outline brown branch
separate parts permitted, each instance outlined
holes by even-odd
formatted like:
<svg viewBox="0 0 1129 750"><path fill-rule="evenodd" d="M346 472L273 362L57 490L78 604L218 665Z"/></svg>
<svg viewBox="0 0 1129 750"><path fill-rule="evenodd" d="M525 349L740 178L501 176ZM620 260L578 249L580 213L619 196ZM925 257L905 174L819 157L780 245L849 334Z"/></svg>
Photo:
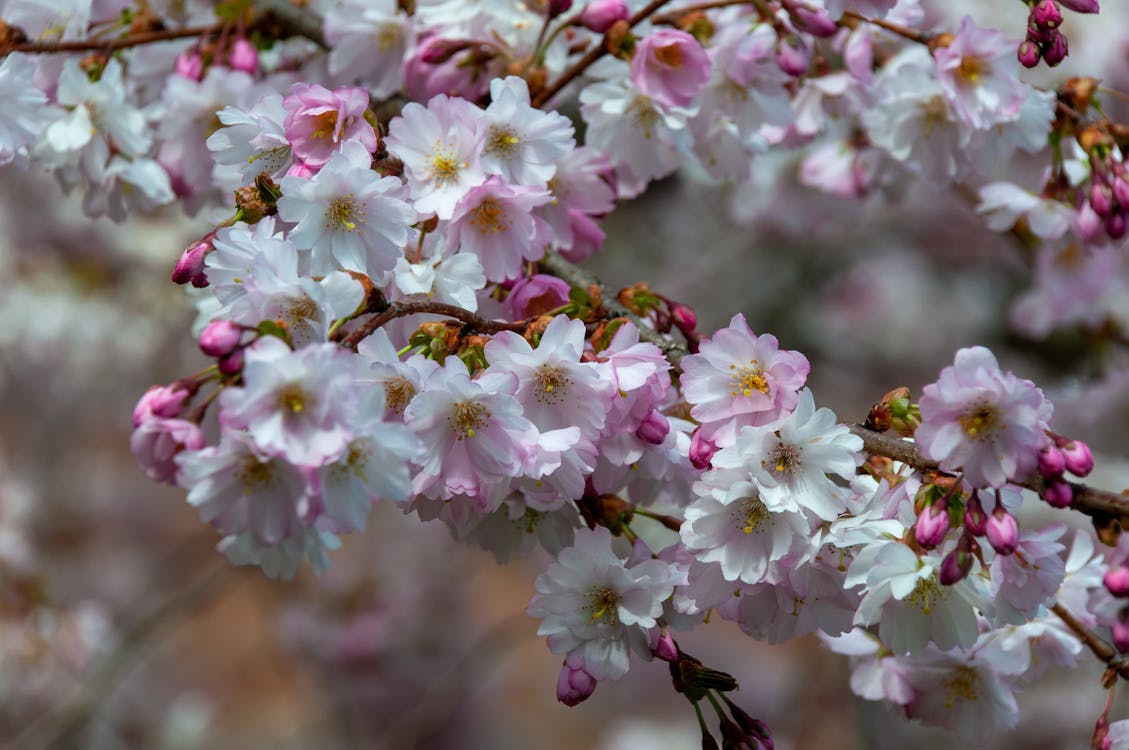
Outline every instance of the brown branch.
<svg viewBox="0 0 1129 750"><path fill-rule="evenodd" d="M518 321L510 323L490 320L458 306L425 300L392 303L388 308L374 316L342 339L342 346L354 350L361 341L392 320L397 318L420 313L436 314L455 318L481 333L492 334L503 331L524 332L530 321Z"/></svg>
<svg viewBox="0 0 1129 750"><path fill-rule="evenodd" d="M184 38L210 36L221 32L225 24L218 23L210 26L157 31L143 32L105 40L84 40L49 42L30 42L14 45L3 52L19 52L33 54L44 54L74 52L109 52L147 44Z"/></svg>
<svg viewBox="0 0 1129 750"><path fill-rule="evenodd" d="M880 19L872 19L850 10L843 12L843 17L870 24L891 32L916 43L928 45L931 39L930 35L920 32Z"/></svg>
<svg viewBox="0 0 1129 750"><path fill-rule="evenodd" d="M545 104L565 87L582 74L594 63L607 53L606 36L604 42L592 48L557 79L536 95L532 101L532 106L539 108ZM653 0L628 20L628 29L633 27L647 18L663 6L668 4L671 0Z"/></svg>
<svg viewBox="0 0 1129 750"><path fill-rule="evenodd" d="M938 469L937 464L923 457L916 444L895 436L870 430L860 425L851 425L851 432L863 440L865 451L872 454L884 456L918 469ZM1071 508L1088 515L1108 514L1120 517L1125 516L1129 517L1129 497L1109 491L1093 488L1083 484L1070 482L1075 496ZM1037 475L1029 479L1015 484L1037 492L1042 491L1044 484Z"/></svg>
<svg viewBox="0 0 1129 750"><path fill-rule="evenodd" d="M1080 622L1060 603L1055 603L1050 609L1067 625L1098 659L1107 665L1110 671L1114 672L1124 679L1129 680L1129 660L1120 658L1117 650L1103 639L1099 637L1089 630Z"/></svg>
<svg viewBox="0 0 1129 750"><path fill-rule="evenodd" d="M657 14L651 19L653 24L675 24L689 13L742 5L753 5L756 0L708 0L710 1L678 8L663 14Z"/></svg>

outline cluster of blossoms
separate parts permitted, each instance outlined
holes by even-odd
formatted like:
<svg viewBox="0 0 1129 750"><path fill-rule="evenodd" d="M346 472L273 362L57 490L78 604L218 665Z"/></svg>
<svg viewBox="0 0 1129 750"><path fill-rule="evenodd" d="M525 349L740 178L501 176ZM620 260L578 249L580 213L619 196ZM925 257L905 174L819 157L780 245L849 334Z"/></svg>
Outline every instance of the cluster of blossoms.
<svg viewBox="0 0 1129 750"><path fill-rule="evenodd" d="M396 2L340 2L325 11L322 53L300 41L253 44L244 36L165 42L82 59L30 58L23 41L55 27L68 40L85 36L90 7L62 19L56 6L24 0L0 11L11 51L0 65L0 86L12 104L0 116L0 162L45 164L67 186L86 185L88 213L114 216L181 198L193 211L235 189L237 213L183 252L172 278L199 288L197 341L214 366L144 395L135 412L132 446L149 477L182 486L230 559L287 579L306 558L320 571L342 535L360 530L376 501L392 502L506 558L539 546L553 557L528 608L562 661L557 697L573 705L628 671L633 658L668 660L677 686L695 706L706 697L718 708L725 747L771 747L766 729L723 697L735 683L681 651L672 634L718 616L773 644L815 632L854 662L853 689L864 697L897 703L911 717L970 733L1016 723L1015 691L1051 664L1074 665L1083 650L1077 627L1111 627L1117 647L1129 648L1129 570L1124 549L1104 559L1085 535L1064 544L1065 525L1022 531L1016 517L1028 488L1059 509L1077 501L1066 472L1083 477L1093 464L1085 445L1050 432L1051 404L1034 384L1003 370L985 347L963 348L915 403L896 391L875 410L872 426L915 437L919 461L882 456L807 390L809 360L735 316L723 330L703 337L689 308L638 287L610 301L599 287L548 273L588 257L604 243L600 217L681 167L755 186L768 149L797 150L801 184L854 199L913 177L974 187L989 227L1041 240L1038 277L1041 315L1027 330L1043 334L1062 322L1105 320L1099 295L1075 293L1099 271L1061 271L1056 261L1072 251L1084 268L1108 256L1129 215L1129 182L1120 150L1128 140L1108 120L1084 120L1096 87L1077 82L1059 97L1020 80L1032 50L965 17L952 35L909 32L925 15L918 0L782 0L704 9L682 2L661 16L626 2L503 4L418 0L410 13ZM984 166L1045 149L1055 141L1043 195L1006 182L984 183ZM1029 44L1051 65L1066 55L1053 1L1032 6ZM575 96L584 128L552 109ZM187 20L211 18L210 10L190 4ZM664 335L675 328L686 338L685 351Z"/></svg>

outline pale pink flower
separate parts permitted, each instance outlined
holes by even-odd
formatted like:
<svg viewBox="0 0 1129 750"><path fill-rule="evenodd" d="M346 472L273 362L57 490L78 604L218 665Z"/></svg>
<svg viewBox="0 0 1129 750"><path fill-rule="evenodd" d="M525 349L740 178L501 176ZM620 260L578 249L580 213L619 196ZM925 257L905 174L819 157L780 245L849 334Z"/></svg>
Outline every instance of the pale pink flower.
<svg viewBox="0 0 1129 750"><path fill-rule="evenodd" d="M667 106L687 106L702 91L710 77L710 60L707 53L693 36L681 30L661 28L644 37L636 46L631 63L631 78L641 92Z"/></svg>
<svg viewBox="0 0 1129 750"><path fill-rule="evenodd" d="M544 254L548 233L544 224L532 214L533 209L550 201L551 197L546 189L509 184L493 175L482 184L469 190L453 209L447 231L447 243L450 247L477 255L488 280L503 281L520 275L523 261L540 259Z"/></svg>
<svg viewBox="0 0 1129 750"><path fill-rule="evenodd" d="M373 126L363 117L369 102L368 94L362 89L355 87L342 87L332 91L316 84L296 83L283 100L283 107L287 113L284 123L285 133L295 156L310 167L321 167L346 141L357 140L371 153L376 151L378 141Z"/></svg>
<svg viewBox="0 0 1129 750"><path fill-rule="evenodd" d="M1000 487L1010 480L1023 481L1035 470L1040 450L1048 441L1046 433L1053 406L1032 382L1001 371L993 354L983 346L958 350L954 365L943 369L937 382L924 387L919 405L922 421L914 436L925 455L935 461L946 471L961 472L972 487Z"/></svg>
<svg viewBox="0 0 1129 750"><path fill-rule="evenodd" d="M998 123L1013 120L1019 115L1027 90L1017 77L1019 67L1015 52L1015 44L1001 32L976 26L970 17L965 16L950 45L934 50L937 79L961 121L970 128L984 130Z"/></svg>
<svg viewBox="0 0 1129 750"><path fill-rule="evenodd" d="M204 445L204 435L198 424L181 419L149 417L137 425L130 439L130 446L143 472L154 481L170 484L175 484L177 476L176 456L183 450L200 450Z"/></svg>

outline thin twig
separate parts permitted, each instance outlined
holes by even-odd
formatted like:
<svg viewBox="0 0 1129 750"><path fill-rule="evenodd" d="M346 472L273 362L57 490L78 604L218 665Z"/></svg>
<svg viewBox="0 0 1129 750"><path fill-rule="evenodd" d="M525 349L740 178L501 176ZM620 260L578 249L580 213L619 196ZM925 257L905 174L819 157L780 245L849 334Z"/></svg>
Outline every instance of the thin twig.
<svg viewBox="0 0 1129 750"><path fill-rule="evenodd" d="M1117 650L1104 640L1093 633L1080 622L1060 603L1055 603L1050 609L1068 626L1098 659L1123 678L1129 680L1129 661L1120 658Z"/></svg>
<svg viewBox="0 0 1129 750"><path fill-rule="evenodd" d="M342 341L342 345L353 350L361 341L392 320L414 314L425 313L447 316L461 321L480 333L491 334L503 331L523 332L528 325L529 321L506 322L490 320L458 306L426 300L395 302L386 309L368 320L355 330L349 333Z"/></svg>
<svg viewBox="0 0 1129 750"><path fill-rule="evenodd" d="M843 12L843 17L870 24L891 32L909 40L921 44L929 44L931 36L922 32L919 32L897 24L880 19L872 19L850 10Z"/></svg>
<svg viewBox="0 0 1129 750"><path fill-rule="evenodd" d="M72 52L109 52L147 44L184 38L211 36L219 33L224 28L225 23L218 23L211 26L144 32L103 40L86 40L47 42L30 42L13 45L3 52L18 52L32 54L46 54Z"/></svg>

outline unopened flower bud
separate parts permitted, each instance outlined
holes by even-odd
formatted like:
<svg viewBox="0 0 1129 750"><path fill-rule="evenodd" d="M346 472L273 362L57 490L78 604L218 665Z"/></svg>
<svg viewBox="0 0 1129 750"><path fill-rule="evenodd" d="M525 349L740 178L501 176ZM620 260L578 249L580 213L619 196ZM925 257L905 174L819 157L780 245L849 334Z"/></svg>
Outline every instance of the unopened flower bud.
<svg viewBox="0 0 1129 750"><path fill-rule="evenodd" d="M135 407L132 418L134 427L138 427L142 422L156 418L173 418L180 417L193 394L193 390L185 386L185 381L179 381L167 386L155 385L149 388L142 396Z"/></svg>
<svg viewBox="0 0 1129 750"><path fill-rule="evenodd" d="M202 332L199 339L199 347L205 355L215 357L223 357L228 355L239 345L243 330L242 326L228 320L214 320L208 324Z"/></svg>
<svg viewBox="0 0 1129 750"><path fill-rule="evenodd" d="M585 8L580 17L580 23L592 31L603 34L609 30L617 21L626 20L630 17L630 9L623 0L592 0Z"/></svg>
<svg viewBox="0 0 1129 750"><path fill-rule="evenodd" d="M237 374L242 371L244 362L243 349L236 349L229 354L218 359L218 369L220 373L228 376Z"/></svg>
<svg viewBox="0 0 1129 750"><path fill-rule="evenodd" d="M920 546L926 549L933 549L941 543L950 528L950 522L947 503L938 502L926 507L920 514L914 527L915 538Z"/></svg>
<svg viewBox="0 0 1129 750"><path fill-rule="evenodd" d="M1051 29L1057 28L1062 23L1063 19L1061 12L1057 4L1054 0L1039 0L1032 9L1030 13L1031 21L1044 28Z"/></svg>
<svg viewBox="0 0 1129 750"><path fill-rule="evenodd" d="M1110 594L1116 597L1123 598L1129 598L1129 567L1124 563L1112 567L1106 571L1103 577L1103 584Z"/></svg>
<svg viewBox="0 0 1129 750"><path fill-rule="evenodd" d="M1079 440L1072 440L1064 444L1061 448L1066 470L1078 477L1085 477L1092 471L1094 464L1093 455L1087 444Z"/></svg>
<svg viewBox="0 0 1129 750"><path fill-rule="evenodd" d="M996 508L986 524L986 535L989 542L999 555L1009 555L1015 552L1019 541L1019 530L1015 518L1003 508L1002 504L997 503Z"/></svg>
<svg viewBox="0 0 1129 750"><path fill-rule="evenodd" d="M678 648L673 638L668 631L662 632L652 650L653 654L658 658L668 662L673 662L678 659Z"/></svg>
<svg viewBox="0 0 1129 750"><path fill-rule="evenodd" d="M202 56L195 52L190 50L181 53L176 59L174 66L174 72L183 77L195 81L199 81L203 78L204 68Z"/></svg>
<svg viewBox="0 0 1129 750"><path fill-rule="evenodd" d="M810 59L808 50L799 41L792 38L785 38L780 40L777 49L776 61L780 69L787 74L793 76L800 76L808 72Z"/></svg>
<svg viewBox="0 0 1129 750"><path fill-rule="evenodd" d="M1113 200L1112 191L1109 187L1102 183L1094 181L1091 186L1089 197L1089 202L1095 213L1103 219L1107 218L1111 213L1113 209Z"/></svg>
<svg viewBox="0 0 1129 750"><path fill-rule="evenodd" d="M1052 67L1056 66L1064 60L1068 55L1068 45L1066 37L1056 29L1051 32L1050 40L1042 47L1043 58L1048 65Z"/></svg>
<svg viewBox="0 0 1129 750"><path fill-rule="evenodd" d="M229 66L234 70L241 71L253 75L258 67L258 52L254 45L245 38L239 37L232 45L228 59Z"/></svg>
<svg viewBox="0 0 1129 750"><path fill-rule="evenodd" d="M1037 66L1041 58L1041 51L1038 45L1034 41L1026 40L1019 45L1017 54L1019 62L1026 68L1033 68Z"/></svg>
<svg viewBox="0 0 1129 750"><path fill-rule="evenodd" d="M657 410L652 409L651 411L636 430L636 436L646 442L656 445L660 445L665 441L670 429L670 423L668 419Z"/></svg>
<svg viewBox="0 0 1129 750"><path fill-rule="evenodd" d="M555 18L569 11L573 4L573 0L549 0L547 11L548 18Z"/></svg>
<svg viewBox="0 0 1129 750"><path fill-rule="evenodd" d="M1120 653L1129 653L1129 607L1121 610L1118 617L1111 627L1114 645Z"/></svg>
<svg viewBox="0 0 1129 750"><path fill-rule="evenodd" d="M1060 508L1065 508L1071 505L1073 498L1073 489L1067 482L1059 480L1048 482L1042 492L1042 499L1053 507Z"/></svg>
<svg viewBox="0 0 1129 750"><path fill-rule="evenodd" d="M689 458L692 465L699 470L704 470L710 467L712 458L718 450L718 446L701 435L701 429L699 428L692 433L689 451Z"/></svg>
<svg viewBox="0 0 1129 750"><path fill-rule="evenodd" d="M598 682L581 667L570 667L567 663L562 666L557 685L557 699L562 703L569 706L575 706L582 702L592 695Z"/></svg>
<svg viewBox="0 0 1129 750"><path fill-rule="evenodd" d="M1117 240L1123 238L1126 234L1129 227L1125 211L1117 210L1105 218L1104 225L1106 232L1112 240Z"/></svg>
<svg viewBox="0 0 1129 750"><path fill-rule="evenodd" d="M1082 13L1098 13L1100 9L1099 0L1059 0L1062 5L1075 12Z"/></svg>
<svg viewBox="0 0 1129 750"><path fill-rule="evenodd" d="M967 576L971 569L973 561L972 546L974 542L971 536L966 534L961 537L956 548L949 553L942 561L939 573L939 579L941 584L946 586L955 584Z"/></svg>
<svg viewBox="0 0 1129 750"><path fill-rule="evenodd" d="M967 532L976 536L981 536L985 534L988 520L988 516L984 509L979 497L979 493L974 491L966 504L964 519L964 526Z"/></svg>
<svg viewBox="0 0 1129 750"><path fill-rule="evenodd" d="M1124 176L1113 179L1112 192L1114 198L1121 207L1125 208L1129 208L1129 181Z"/></svg>
<svg viewBox="0 0 1129 750"><path fill-rule="evenodd" d="M693 332L696 328L697 321L695 311L690 307L680 303L672 303L669 307L672 322L684 333Z"/></svg>
<svg viewBox="0 0 1129 750"><path fill-rule="evenodd" d="M1049 480L1061 477L1065 469L1065 459L1063 454L1056 445L1048 445L1040 451L1038 462L1038 471L1043 478Z"/></svg>
<svg viewBox="0 0 1129 750"><path fill-rule="evenodd" d="M214 248L212 244L212 234L204 239L188 247L177 262L171 275L171 279L174 283L181 284L191 283L194 287L201 288L207 287L209 283L205 273L205 258Z"/></svg>
<svg viewBox="0 0 1129 750"><path fill-rule="evenodd" d="M838 26L828 13L823 8L801 6L793 3L785 2L786 7L794 24L798 30L822 38L833 36L838 32Z"/></svg>

